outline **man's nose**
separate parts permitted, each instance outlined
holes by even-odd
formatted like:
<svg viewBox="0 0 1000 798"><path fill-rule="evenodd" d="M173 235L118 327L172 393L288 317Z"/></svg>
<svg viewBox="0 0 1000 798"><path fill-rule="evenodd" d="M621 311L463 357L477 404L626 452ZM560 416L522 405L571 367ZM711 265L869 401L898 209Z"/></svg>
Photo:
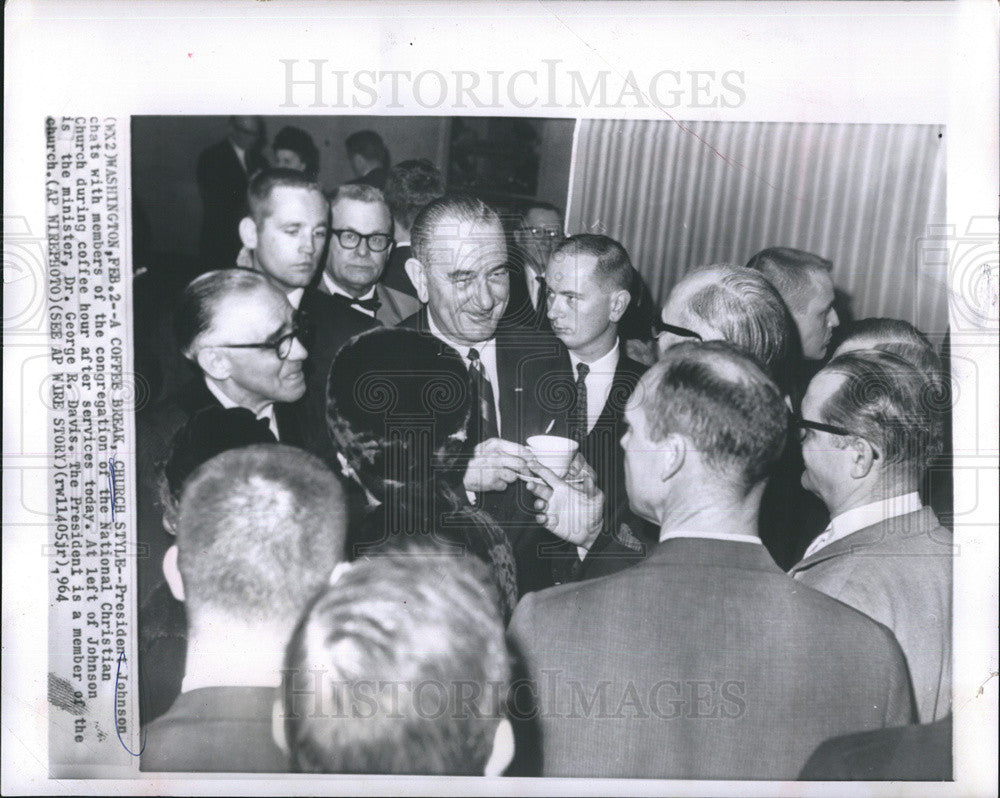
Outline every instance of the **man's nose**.
<svg viewBox="0 0 1000 798"><path fill-rule="evenodd" d="M300 243L300 250L307 254L314 254L316 250L316 244L313 236L311 233L303 236Z"/></svg>
<svg viewBox="0 0 1000 798"><path fill-rule="evenodd" d="M298 337L294 337L292 347L286 360L298 361L302 361L306 359L308 355L308 351Z"/></svg>

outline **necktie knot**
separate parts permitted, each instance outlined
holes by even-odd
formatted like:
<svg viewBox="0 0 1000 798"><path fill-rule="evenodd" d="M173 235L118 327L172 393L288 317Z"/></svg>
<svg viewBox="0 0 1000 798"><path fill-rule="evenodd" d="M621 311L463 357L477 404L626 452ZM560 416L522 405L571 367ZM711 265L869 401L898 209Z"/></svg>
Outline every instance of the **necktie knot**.
<svg viewBox="0 0 1000 798"><path fill-rule="evenodd" d="M374 295L366 299L359 299L341 294L333 294L333 297L340 302L354 308L360 308L375 313L381 306L381 301Z"/></svg>
<svg viewBox="0 0 1000 798"><path fill-rule="evenodd" d="M469 349L467 357L472 364L476 366L480 363L480 354L478 350L474 347Z"/></svg>
<svg viewBox="0 0 1000 798"><path fill-rule="evenodd" d="M584 380L589 373L590 367L586 364L581 362L577 364L578 376L579 380Z"/></svg>

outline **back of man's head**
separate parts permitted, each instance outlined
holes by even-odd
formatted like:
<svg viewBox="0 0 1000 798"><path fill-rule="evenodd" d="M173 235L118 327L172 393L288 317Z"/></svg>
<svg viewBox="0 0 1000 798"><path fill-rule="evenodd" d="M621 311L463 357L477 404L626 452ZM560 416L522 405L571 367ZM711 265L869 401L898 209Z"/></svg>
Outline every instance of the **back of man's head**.
<svg viewBox="0 0 1000 798"><path fill-rule="evenodd" d="M346 512L342 490L335 476L315 457L299 449L275 444L250 446L221 453L198 468L186 481L181 497L177 527L178 565L190 624L197 628L200 622L219 623L219 618L276 629L287 626L289 632L309 600L327 581L333 568L343 558Z"/></svg>
<svg viewBox="0 0 1000 798"><path fill-rule="evenodd" d="M715 331L722 339L748 352L756 358L768 374L785 388L792 324L783 301L773 286L759 273L744 267L728 264L720 264L703 268L685 277L675 290L680 288L686 297L684 312ZM689 291L685 291L685 284L692 286Z"/></svg>
<svg viewBox="0 0 1000 798"><path fill-rule="evenodd" d="M294 769L306 772L450 775L481 775L487 770L503 711L510 670L502 623L482 563L471 557L458 558L415 546L355 562L308 610L289 643L284 682L286 733Z"/></svg>
<svg viewBox="0 0 1000 798"><path fill-rule="evenodd" d="M320 185L306 173L293 169L278 167L272 167L262 170L251 178L248 188L247 197L251 217L259 229L272 211L272 199L276 188L296 188L323 194Z"/></svg>
<svg viewBox="0 0 1000 798"><path fill-rule="evenodd" d="M594 277L604 285L607 291L619 290L632 291L634 272L628 253L619 242L607 236L583 233L571 236L561 241L554 249L551 258L555 259L561 257L570 258L579 254L593 255L597 260Z"/></svg>
<svg viewBox="0 0 1000 798"><path fill-rule="evenodd" d="M359 155L370 163L380 163L383 168L389 168L389 155L388 150L381 137L372 130L362 130L349 135L345 141L345 146L348 156Z"/></svg>
<svg viewBox="0 0 1000 798"><path fill-rule="evenodd" d="M919 479L929 459L940 452L942 442L939 429L940 399L940 386L916 364L897 354L872 349L847 352L832 359L817 375L836 374L844 379L825 401L820 413L822 422L850 430L857 436L870 442L880 453L880 473L891 478Z"/></svg>
<svg viewBox="0 0 1000 798"><path fill-rule="evenodd" d="M200 336L211 328L214 314L221 301L227 297L252 294L261 291L275 291L268 279L261 273L241 268L230 268L207 272L194 279L186 286L175 314L175 336L178 348L188 359L193 359L193 351Z"/></svg>
<svg viewBox="0 0 1000 798"><path fill-rule="evenodd" d="M668 435L677 434L687 439L706 465L720 480L744 495L765 478L784 447L788 423L787 408L778 387L744 351L724 341L684 342L669 349L644 377L639 389L649 439L655 442L664 440Z"/></svg>
<svg viewBox="0 0 1000 798"><path fill-rule="evenodd" d="M444 194L444 182L440 170L427 159L416 159L399 162L388 173L385 185L385 198L395 222L403 229L410 230L417 215L423 207Z"/></svg>
<svg viewBox="0 0 1000 798"><path fill-rule="evenodd" d="M769 247L751 257L747 264L747 268L760 272L775 286L786 303L793 309L804 309L810 300L812 292L812 279L815 274L830 274L833 262L807 251L786 247Z"/></svg>
<svg viewBox="0 0 1000 798"><path fill-rule="evenodd" d="M427 205L417 214L411 232L411 245L414 257L426 266L432 262L431 254L435 248L436 240L444 236L459 237L460 228L472 225L495 225L502 230L499 215L487 204L475 197L457 194L444 196L434 200ZM437 229L443 222L447 222L446 229Z"/></svg>

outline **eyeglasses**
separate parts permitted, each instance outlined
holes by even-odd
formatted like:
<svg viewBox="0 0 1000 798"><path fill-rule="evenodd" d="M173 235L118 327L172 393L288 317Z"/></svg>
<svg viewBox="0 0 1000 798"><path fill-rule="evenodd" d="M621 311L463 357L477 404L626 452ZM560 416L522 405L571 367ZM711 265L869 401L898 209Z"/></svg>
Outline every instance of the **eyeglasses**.
<svg viewBox="0 0 1000 798"><path fill-rule="evenodd" d="M308 337L305 327L294 326L290 332L279 337L273 341L258 343L230 344L215 344L211 347L221 348L273 350L278 358L283 361L287 359L293 347L293 341L297 339L301 342Z"/></svg>
<svg viewBox="0 0 1000 798"><path fill-rule="evenodd" d="M864 436L837 425L833 425L800 418L796 418L794 421L795 426L801 431L810 429L844 437L859 437L864 439ZM873 459L878 459L878 453L873 447Z"/></svg>
<svg viewBox="0 0 1000 798"><path fill-rule="evenodd" d="M563 238L563 234L561 230L548 228L528 227L523 229L531 235L537 237L545 237L551 239Z"/></svg>
<svg viewBox="0 0 1000 798"><path fill-rule="evenodd" d="M661 320L658 316L654 316L651 322L651 332L654 339L663 333L670 333L679 337L690 338L699 341L703 341L702 336L698 333L687 328L666 323Z"/></svg>
<svg viewBox="0 0 1000 798"><path fill-rule="evenodd" d="M342 248L352 250L358 247L361 241L364 240L368 249L372 252L379 253L386 250L392 242L392 237L387 234L378 232L365 235L350 229L332 229L331 233L335 234Z"/></svg>

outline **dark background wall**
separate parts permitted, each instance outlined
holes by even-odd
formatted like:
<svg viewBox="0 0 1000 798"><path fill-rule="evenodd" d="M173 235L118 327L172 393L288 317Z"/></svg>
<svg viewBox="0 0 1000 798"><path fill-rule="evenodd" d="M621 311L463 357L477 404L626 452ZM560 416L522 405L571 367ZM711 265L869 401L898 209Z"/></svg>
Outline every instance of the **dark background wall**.
<svg viewBox="0 0 1000 798"><path fill-rule="evenodd" d="M195 177L196 160L202 150L227 136L228 116L150 116L132 118L132 171L133 193L149 221L150 250L160 254L196 258L202 210ZM284 125L293 125L310 133L320 152L319 182L328 190L353 177L344 150L343 139L356 130L371 129L378 133L387 145L393 163L412 158L428 158L447 174L452 120L448 117L306 116L264 116L266 142L265 155L271 159L270 140ZM566 207L575 120L530 120L537 130L539 162L536 197Z"/></svg>

